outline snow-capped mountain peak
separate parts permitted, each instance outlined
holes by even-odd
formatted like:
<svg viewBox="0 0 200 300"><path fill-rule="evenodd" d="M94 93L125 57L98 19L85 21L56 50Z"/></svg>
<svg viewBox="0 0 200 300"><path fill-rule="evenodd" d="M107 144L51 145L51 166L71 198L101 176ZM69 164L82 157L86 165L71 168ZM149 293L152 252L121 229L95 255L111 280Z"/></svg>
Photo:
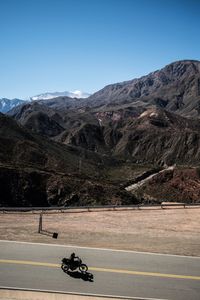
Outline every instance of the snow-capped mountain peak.
<svg viewBox="0 0 200 300"><path fill-rule="evenodd" d="M61 97L65 96L73 98L86 98L90 96L90 94L88 93L82 92L78 90L74 90L76 91L72 91L56 92L48 92L34 96L30 98L33 101L42 100L53 99L51 98Z"/></svg>
<svg viewBox="0 0 200 300"><path fill-rule="evenodd" d="M5 113L13 108L18 105L25 103L26 102L20 99L15 98L15 99L0 98L0 112Z"/></svg>

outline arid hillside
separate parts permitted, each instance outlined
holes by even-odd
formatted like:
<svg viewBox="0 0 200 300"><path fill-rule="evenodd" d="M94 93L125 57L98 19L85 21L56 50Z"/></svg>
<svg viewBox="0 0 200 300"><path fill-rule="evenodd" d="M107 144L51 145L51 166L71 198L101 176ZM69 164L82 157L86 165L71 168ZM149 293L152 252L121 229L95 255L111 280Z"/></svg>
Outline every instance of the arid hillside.
<svg viewBox="0 0 200 300"><path fill-rule="evenodd" d="M199 183L198 170L200 158L200 67L200 61L185 60L172 63L164 68L137 79L110 85L106 87L85 99L74 99L67 97L59 97L54 99L34 101L14 108L9 114L11 118L0 115L0 140L2 145L0 152L1 171L3 198L2 203L10 205L45 205L51 205L118 204L134 203L150 201L160 203L161 200L172 201L198 202L199 195L198 191ZM144 172L165 168L169 166L176 166L171 179L157 176L154 181L131 193L124 190L124 186L130 181L139 180ZM189 169L193 168L195 175ZM180 172L180 167L185 175Z"/></svg>
<svg viewBox="0 0 200 300"><path fill-rule="evenodd" d="M32 133L10 117L0 114L0 141L1 145L0 152L0 206L38 206L61 205L71 205L104 204L114 203L125 204L138 202L135 197L111 183L100 180L99 169L103 164L113 164L108 157L102 160L101 156L93 152L84 151L80 148L60 144L39 135Z"/></svg>

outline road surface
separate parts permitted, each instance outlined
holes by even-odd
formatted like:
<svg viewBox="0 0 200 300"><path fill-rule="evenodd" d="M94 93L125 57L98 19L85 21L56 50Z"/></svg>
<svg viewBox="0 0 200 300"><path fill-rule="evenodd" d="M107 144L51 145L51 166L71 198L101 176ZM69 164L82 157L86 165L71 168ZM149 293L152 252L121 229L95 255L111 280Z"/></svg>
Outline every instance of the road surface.
<svg viewBox="0 0 200 300"><path fill-rule="evenodd" d="M159 299L182 300L200 300L200 258L144 253L129 251L124 251L67 246L39 244L18 242L0 241L0 287L18 288L31 290L54 291L94 295L104 295L115 296L134 299ZM60 267L60 262L63 257L69 256L71 252L75 252L89 267L89 271L94 275L94 281L92 282L83 277L77 272L70 275L64 273Z"/></svg>

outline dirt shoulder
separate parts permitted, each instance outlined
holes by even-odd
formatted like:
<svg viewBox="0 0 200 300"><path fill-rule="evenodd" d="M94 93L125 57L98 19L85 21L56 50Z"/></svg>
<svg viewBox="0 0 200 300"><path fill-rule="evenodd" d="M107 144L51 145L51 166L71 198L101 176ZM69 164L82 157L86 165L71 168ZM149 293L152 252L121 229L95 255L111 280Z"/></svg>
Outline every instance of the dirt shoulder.
<svg viewBox="0 0 200 300"><path fill-rule="evenodd" d="M53 293L37 292L26 291L12 290L0 290L0 299L3 300L50 300L95 300L99 300L100 299L99 297L83 296L68 294ZM106 298L102 297L101 296L101 300L105 300L109 298ZM115 300L115 298L111 298L114 300Z"/></svg>
<svg viewBox="0 0 200 300"><path fill-rule="evenodd" d="M67 213L50 213L43 215L43 228L49 232L58 232L58 239L53 239L51 234L38 234L39 215L34 213L0 213L0 233L1 239L44 243L76 245L90 247L97 247L139 251L161 253L184 255L200 256L200 208L184 208L169 209L148 209L115 211L103 211Z"/></svg>

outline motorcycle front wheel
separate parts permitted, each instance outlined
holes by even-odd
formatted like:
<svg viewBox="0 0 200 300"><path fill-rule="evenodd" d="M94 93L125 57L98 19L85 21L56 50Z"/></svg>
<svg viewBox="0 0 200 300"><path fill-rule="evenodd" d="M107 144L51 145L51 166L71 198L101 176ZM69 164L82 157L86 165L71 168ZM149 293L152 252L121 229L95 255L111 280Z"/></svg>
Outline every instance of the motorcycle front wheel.
<svg viewBox="0 0 200 300"><path fill-rule="evenodd" d="M79 266L79 270L82 272L87 272L88 268L86 264L82 264Z"/></svg>

